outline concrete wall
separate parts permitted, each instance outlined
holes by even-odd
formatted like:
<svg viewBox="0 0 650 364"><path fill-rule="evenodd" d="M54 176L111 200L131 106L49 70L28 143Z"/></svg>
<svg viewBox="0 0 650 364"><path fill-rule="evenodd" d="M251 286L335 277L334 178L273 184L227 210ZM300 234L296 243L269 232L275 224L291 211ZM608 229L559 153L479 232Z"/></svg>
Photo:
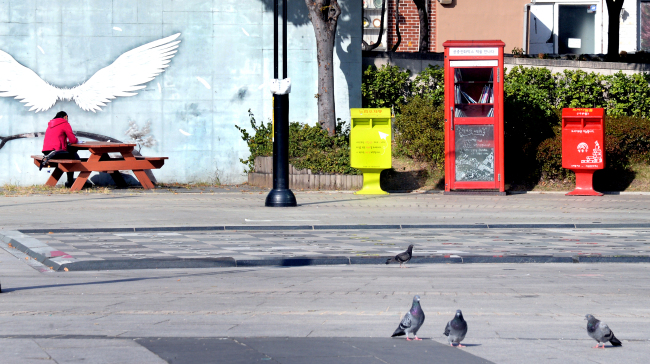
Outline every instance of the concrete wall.
<svg viewBox="0 0 650 364"><path fill-rule="evenodd" d="M182 42L167 71L152 81L137 96L117 98L97 113L83 111L72 102L58 102L51 110L36 114L12 98L0 98L0 136L43 131L49 121L59 109L68 112L73 129L105 135L124 140L129 119L143 126L149 119L152 123L152 134L158 142L155 147L142 149L142 155L169 156L167 164L155 173L159 182L194 182L219 180L223 183L237 183L247 181L239 158L247 158L248 150L234 125L239 125L251 130L247 110L251 109L258 121L269 120L272 111L269 81L273 75L273 27L272 0L0 0L0 49L10 54L21 64L33 70L45 80L58 87L72 87L87 80L100 69L109 65L124 52L143 44L180 32ZM304 0L289 0L289 76L293 80L290 120L315 124L317 119L317 73L315 37ZM349 121L349 107L361 107L360 85L361 81L361 4L356 0L342 0L343 13L340 18L336 43L335 75L337 116ZM28 155L41 152L42 138L11 140L0 151L0 185L8 183L24 185L45 183L47 172L38 172ZM207 80L207 88L197 77Z"/></svg>
<svg viewBox="0 0 650 364"><path fill-rule="evenodd" d="M619 32L620 36L619 45L619 51L634 52L638 50L638 34L637 29L639 4L638 0L629 0L624 3L620 18L620 28ZM607 32L605 31L603 35L606 40L607 37Z"/></svg>

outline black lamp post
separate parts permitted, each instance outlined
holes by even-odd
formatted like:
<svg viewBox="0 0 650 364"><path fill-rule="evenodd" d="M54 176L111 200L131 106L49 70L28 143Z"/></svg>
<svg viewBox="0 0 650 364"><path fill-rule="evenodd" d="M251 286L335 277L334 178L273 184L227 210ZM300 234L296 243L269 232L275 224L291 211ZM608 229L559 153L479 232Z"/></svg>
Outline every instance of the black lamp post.
<svg viewBox="0 0 650 364"><path fill-rule="evenodd" d="M273 126L273 188L267 196L264 206L273 207L284 207L297 206L295 195L289 188L289 97L288 92L284 94L273 94ZM278 9L278 0L274 0L274 77L277 81L279 77L278 66L278 18L279 14ZM287 77L287 0L283 0L283 43L282 47L283 55L283 79Z"/></svg>

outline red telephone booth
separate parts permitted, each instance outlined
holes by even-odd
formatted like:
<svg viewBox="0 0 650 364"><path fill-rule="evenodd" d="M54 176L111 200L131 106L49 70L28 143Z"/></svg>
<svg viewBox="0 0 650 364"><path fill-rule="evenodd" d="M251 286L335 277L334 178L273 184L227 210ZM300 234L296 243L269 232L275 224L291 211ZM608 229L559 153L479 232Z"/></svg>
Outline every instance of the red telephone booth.
<svg viewBox="0 0 650 364"><path fill-rule="evenodd" d="M443 44L445 51L445 148L446 152L445 169L445 193L490 192L501 195L505 193L504 175L503 110L503 77L504 73L503 54L505 43L497 40L487 41L447 41Z"/></svg>

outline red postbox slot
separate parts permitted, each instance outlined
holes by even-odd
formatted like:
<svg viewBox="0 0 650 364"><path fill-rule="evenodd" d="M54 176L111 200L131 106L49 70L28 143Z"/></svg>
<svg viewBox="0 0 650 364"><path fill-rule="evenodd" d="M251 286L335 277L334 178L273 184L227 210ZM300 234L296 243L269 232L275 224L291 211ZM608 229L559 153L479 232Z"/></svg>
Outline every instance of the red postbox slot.
<svg viewBox="0 0 650 364"><path fill-rule="evenodd" d="M599 196L603 195L593 189L593 172L605 168L604 123L604 108L590 108L588 109L563 109L562 116L562 167L575 171L576 177L576 189L566 195L595 195Z"/></svg>
<svg viewBox="0 0 650 364"><path fill-rule="evenodd" d="M602 120L594 119L586 119L584 120L585 128L589 128L598 129L602 128Z"/></svg>

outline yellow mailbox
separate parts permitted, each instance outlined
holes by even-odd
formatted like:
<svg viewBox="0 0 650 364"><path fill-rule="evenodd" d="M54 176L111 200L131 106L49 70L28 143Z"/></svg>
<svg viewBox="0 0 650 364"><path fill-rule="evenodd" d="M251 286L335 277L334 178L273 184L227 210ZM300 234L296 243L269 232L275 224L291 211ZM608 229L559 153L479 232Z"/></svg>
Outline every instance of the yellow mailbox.
<svg viewBox="0 0 650 364"><path fill-rule="evenodd" d="M381 170L392 168L391 149L392 132L391 125L391 111L387 108L382 109L351 109L351 133L350 137L351 151L351 166L361 170L363 174L363 186L361 190L356 192L356 194L388 194L380 188L380 178Z"/></svg>

